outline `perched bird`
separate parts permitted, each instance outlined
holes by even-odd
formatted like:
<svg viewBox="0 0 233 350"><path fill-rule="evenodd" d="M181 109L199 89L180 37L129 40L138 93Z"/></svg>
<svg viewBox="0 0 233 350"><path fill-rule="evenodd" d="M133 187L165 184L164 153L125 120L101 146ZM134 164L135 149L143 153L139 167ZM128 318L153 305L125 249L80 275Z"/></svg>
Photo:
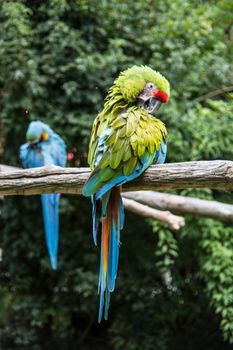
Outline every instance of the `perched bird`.
<svg viewBox="0 0 233 350"><path fill-rule="evenodd" d="M65 167L66 161L66 147L64 142L61 137L57 134L46 124L40 121L32 121L29 125L26 135L27 142L20 147L19 156L24 167L29 168L33 168L48 165L55 165ZM41 194L42 209L46 241L50 257L51 263L53 269L57 269L57 256L59 233L59 206L60 194L51 194Z"/></svg>
<svg viewBox="0 0 233 350"><path fill-rule="evenodd" d="M119 255L120 234L124 221L124 210L121 195L121 185L138 177L154 162L162 164L165 160L167 148L166 144L167 132L164 124L152 115L163 103L168 103L170 92L169 82L158 72L146 66L133 66L120 74L109 91L102 111L96 118L94 122L89 147L88 159L92 172L83 189L83 194L92 198L93 233L94 243L97 244L97 232L100 221L102 225L101 250L99 280L99 288L100 300L98 321L101 321L104 311L104 318L107 319L109 306L110 294L114 289L117 272Z"/></svg>

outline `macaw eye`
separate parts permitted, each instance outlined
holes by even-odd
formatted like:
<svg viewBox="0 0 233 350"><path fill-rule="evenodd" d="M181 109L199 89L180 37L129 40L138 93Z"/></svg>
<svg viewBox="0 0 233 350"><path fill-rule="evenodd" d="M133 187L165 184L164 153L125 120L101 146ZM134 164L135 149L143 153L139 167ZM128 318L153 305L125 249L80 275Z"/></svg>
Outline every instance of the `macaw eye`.
<svg viewBox="0 0 233 350"><path fill-rule="evenodd" d="M148 83L148 87L151 89L155 88L155 85L152 83Z"/></svg>

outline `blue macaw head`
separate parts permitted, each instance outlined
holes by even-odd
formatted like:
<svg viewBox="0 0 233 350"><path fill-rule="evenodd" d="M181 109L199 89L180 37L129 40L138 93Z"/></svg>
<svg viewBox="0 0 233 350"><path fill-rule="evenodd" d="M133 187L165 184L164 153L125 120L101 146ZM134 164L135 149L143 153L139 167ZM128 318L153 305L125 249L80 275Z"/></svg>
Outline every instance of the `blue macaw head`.
<svg viewBox="0 0 233 350"><path fill-rule="evenodd" d="M34 144L43 141L47 141L51 135L52 131L49 126L44 123L40 121L32 121L29 125L28 130L27 128L26 138L29 143Z"/></svg>

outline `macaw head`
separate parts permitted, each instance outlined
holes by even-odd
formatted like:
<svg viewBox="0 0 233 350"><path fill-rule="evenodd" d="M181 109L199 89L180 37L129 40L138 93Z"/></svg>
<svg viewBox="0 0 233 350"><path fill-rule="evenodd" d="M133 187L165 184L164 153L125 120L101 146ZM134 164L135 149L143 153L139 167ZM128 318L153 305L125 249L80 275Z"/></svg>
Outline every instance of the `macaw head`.
<svg viewBox="0 0 233 350"><path fill-rule="evenodd" d="M46 141L49 139L51 132L51 130L49 126L44 123L40 121L32 121L29 125L29 126L26 133L26 138L29 143L34 144L42 141Z"/></svg>
<svg viewBox="0 0 233 350"><path fill-rule="evenodd" d="M170 85L166 78L162 76L159 72L155 71L150 68L146 66L134 66L124 71L123 71L115 81L113 86L110 91L110 96L114 94L118 95L118 97L120 93L124 99L129 103L137 103L141 107L147 109L149 113L159 109L162 104L168 102L170 95Z"/></svg>

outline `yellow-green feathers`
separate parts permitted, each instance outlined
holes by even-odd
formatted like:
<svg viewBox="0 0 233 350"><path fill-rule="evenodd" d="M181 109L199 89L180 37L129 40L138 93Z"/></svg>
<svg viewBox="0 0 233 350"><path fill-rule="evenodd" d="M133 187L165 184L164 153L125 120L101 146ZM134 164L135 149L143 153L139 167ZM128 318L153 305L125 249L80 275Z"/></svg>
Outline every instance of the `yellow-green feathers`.
<svg viewBox="0 0 233 350"><path fill-rule="evenodd" d="M144 109L135 106L128 108L127 112L121 113L109 123L107 119L101 123L101 115L98 116L95 122L91 139L88 159L92 169L96 168L92 175L99 175L95 182L95 191L99 188L115 178L121 176L128 176L139 166L140 160L145 155L154 155L160 148L162 140L166 141L167 133L165 126L160 120L155 118ZM104 149L101 149L100 144L100 138L99 131L104 126L102 131L107 130L106 136L104 142ZM95 162L101 152L100 160L97 163Z"/></svg>
<svg viewBox="0 0 233 350"><path fill-rule="evenodd" d="M117 79L115 80L113 85L108 94L107 99L115 95L121 94L124 99L129 102L133 102L137 97L144 87L147 82L151 82L155 84L159 91L163 91L169 98L170 94L170 86L168 81L158 72L153 70L149 67L145 66L134 66L121 73Z"/></svg>
<svg viewBox="0 0 233 350"><path fill-rule="evenodd" d="M146 151L153 153L159 149L162 139L165 139L167 134L164 124L159 120L151 116L144 110L134 107L130 107L126 113L122 113L115 119L111 125L111 131L105 142L107 149L100 161L98 165L101 168L109 166L113 169L117 169L119 166L123 168L123 173L127 176L132 172L137 161Z"/></svg>
<svg viewBox="0 0 233 350"><path fill-rule="evenodd" d="M111 139L114 139L114 146L111 152L109 163L112 169L117 168L119 161L127 162L132 152L136 157L136 150L140 158L146 148L152 153L161 142L161 138L156 130L160 130L166 140L166 130L163 123L152 116L149 115L147 111L136 106L136 99L144 87L147 82L153 82L159 91L163 91L169 98L170 94L170 86L168 81L158 72L146 66L133 66L120 74L110 89L105 102L103 110L95 119L93 126L89 149L88 161L92 170L94 169L96 156L98 149L99 139L108 127L112 128L111 136L106 143L111 146ZM105 154L102 162L103 166L107 163ZM139 128L137 126L140 121Z"/></svg>

